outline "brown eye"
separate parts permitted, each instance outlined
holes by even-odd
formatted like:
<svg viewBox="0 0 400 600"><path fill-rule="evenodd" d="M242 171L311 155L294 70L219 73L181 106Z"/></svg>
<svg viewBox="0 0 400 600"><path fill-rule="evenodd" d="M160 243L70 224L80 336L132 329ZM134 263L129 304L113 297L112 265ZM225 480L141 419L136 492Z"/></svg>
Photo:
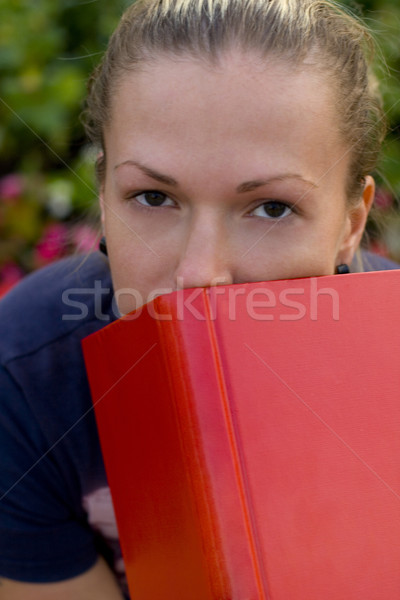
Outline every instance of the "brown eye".
<svg viewBox="0 0 400 600"><path fill-rule="evenodd" d="M155 207L153 208L164 206L170 206L174 204L172 200L165 194L161 192L155 191L147 191L136 195L135 197L138 202L144 206L151 207Z"/></svg>
<svg viewBox="0 0 400 600"><path fill-rule="evenodd" d="M276 201L269 201L262 204L251 213L255 216L272 219L277 219L285 217L292 213L292 209L288 205L282 202Z"/></svg>

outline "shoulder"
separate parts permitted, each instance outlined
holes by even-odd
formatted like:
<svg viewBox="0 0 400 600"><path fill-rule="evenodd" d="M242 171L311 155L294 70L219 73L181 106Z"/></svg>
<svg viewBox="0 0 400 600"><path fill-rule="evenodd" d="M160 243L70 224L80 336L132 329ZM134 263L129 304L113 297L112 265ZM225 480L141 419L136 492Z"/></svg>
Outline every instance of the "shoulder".
<svg viewBox="0 0 400 600"><path fill-rule="evenodd" d="M0 301L0 488L8 491L3 498L4 509L0 522L0 569L11 578L35 581L51 581L71 578L86 570L95 562L97 555L96 541L88 524L82 497L107 485L81 347L82 338L104 326L113 318L112 300L113 296L108 261L97 252L85 257L73 257L51 265L27 277Z"/></svg>
<svg viewBox="0 0 400 600"><path fill-rule="evenodd" d="M99 252L86 256L78 256L65 259L42 269L28 276L0 301L0 362L4 364L20 356L32 353L44 346L72 333L77 334L81 329L84 336L90 322L94 325L88 329L96 330L114 319L112 298L113 294L108 261Z"/></svg>

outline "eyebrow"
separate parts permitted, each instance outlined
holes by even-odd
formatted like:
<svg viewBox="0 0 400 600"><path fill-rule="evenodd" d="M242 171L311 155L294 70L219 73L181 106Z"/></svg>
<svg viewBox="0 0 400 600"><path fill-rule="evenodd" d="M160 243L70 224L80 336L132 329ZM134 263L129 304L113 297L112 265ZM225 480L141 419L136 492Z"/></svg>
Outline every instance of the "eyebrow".
<svg viewBox="0 0 400 600"><path fill-rule="evenodd" d="M268 185L277 181L284 181L290 179L294 179L311 186L314 188L318 187L316 183L306 179L299 174L291 173L274 176L269 178L252 180L244 182L237 186L236 191L238 193L245 193L250 192L260 187ZM118 164L113 168L115 170L124 165L131 165L136 167L149 177L161 183L172 186L177 186L178 182L172 177L161 173L137 161L131 160L127 160Z"/></svg>
<svg viewBox="0 0 400 600"><path fill-rule="evenodd" d="M260 187L268 185L277 181L284 181L290 179L294 179L311 186L314 188L318 188L317 184L311 181L306 179L298 174L286 173L288 174L284 174L275 176L265 179L261 179L253 180L240 184L235 190L239 193L244 193L252 191Z"/></svg>
<svg viewBox="0 0 400 600"><path fill-rule="evenodd" d="M139 162L132 160L128 160L118 164L114 167L114 171L115 170L122 166L126 165L130 165L135 166L141 170L144 174L153 179L167 185L173 186L177 186L178 182L173 178L167 175L160 173L153 169L144 165Z"/></svg>

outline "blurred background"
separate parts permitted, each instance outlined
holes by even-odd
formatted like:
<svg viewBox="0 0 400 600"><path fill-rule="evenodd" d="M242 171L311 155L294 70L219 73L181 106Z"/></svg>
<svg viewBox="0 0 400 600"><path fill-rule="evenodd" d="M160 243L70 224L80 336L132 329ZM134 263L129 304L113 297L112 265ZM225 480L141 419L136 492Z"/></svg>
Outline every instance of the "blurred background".
<svg viewBox="0 0 400 600"><path fill-rule="evenodd" d="M0 0L0 296L27 273L71 253L91 251L97 247L99 236L96 205L96 186L94 178L94 152L87 144L79 118L86 89L87 78L103 53L109 36L130 0L82 0ZM375 214L368 227L368 238L364 243L377 252L400 262L400 3L396 0L368 0L357 2L343 0L343 4L364 15L370 28L376 33L382 58L377 73L381 81L390 131L376 175L378 186L375 204Z"/></svg>

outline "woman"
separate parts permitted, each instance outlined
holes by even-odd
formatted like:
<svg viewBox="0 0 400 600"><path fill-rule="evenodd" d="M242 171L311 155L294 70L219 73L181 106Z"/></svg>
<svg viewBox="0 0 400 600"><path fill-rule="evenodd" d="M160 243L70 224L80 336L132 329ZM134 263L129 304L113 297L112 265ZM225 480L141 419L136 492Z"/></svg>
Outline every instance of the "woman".
<svg viewBox="0 0 400 600"><path fill-rule="evenodd" d="M156 292L192 287L334 274L352 267L374 196L373 170L384 133L382 112L368 60L370 38L362 25L331 2L322 0L142 0L128 9L112 38L104 60L91 79L86 115L87 131L100 152L97 166L104 240L101 247L108 259L95 252L83 265L76 259L62 262L28 278L3 301L0 313L4 331L0 341L2 409L0 572L3 576L0 599L93 598L97 600L121 598L123 592L106 563L122 572L117 538L79 341L117 316L136 308ZM393 268L397 265L372 260L372 268Z"/></svg>

